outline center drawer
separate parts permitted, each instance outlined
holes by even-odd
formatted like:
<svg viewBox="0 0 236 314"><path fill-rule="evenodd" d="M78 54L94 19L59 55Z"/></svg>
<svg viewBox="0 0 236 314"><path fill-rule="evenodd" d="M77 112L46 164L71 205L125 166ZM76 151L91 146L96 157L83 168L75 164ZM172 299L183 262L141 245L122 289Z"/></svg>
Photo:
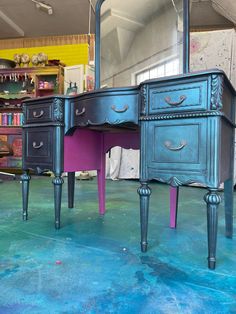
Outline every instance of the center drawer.
<svg viewBox="0 0 236 314"><path fill-rule="evenodd" d="M108 123L109 124L120 124L130 122L138 125L138 94L131 94L129 95L109 96L105 96L99 97L99 94L95 97L91 97L84 99L80 99L75 101L74 105L72 121L74 121L74 125L80 126L89 125L95 125Z"/></svg>

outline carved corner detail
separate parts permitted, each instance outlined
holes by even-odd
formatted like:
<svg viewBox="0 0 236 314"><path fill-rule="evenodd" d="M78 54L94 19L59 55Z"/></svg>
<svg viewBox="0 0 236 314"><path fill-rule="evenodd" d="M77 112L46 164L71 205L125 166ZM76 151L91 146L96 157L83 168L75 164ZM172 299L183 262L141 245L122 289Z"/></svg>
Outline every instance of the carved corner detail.
<svg viewBox="0 0 236 314"><path fill-rule="evenodd" d="M147 104L147 85L142 85L140 90L141 98L141 114L146 114Z"/></svg>
<svg viewBox="0 0 236 314"><path fill-rule="evenodd" d="M154 178L161 182L166 183L174 187L177 187L185 184L189 184L195 182L192 180L186 180L182 181L176 177L174 176L170 177L172 178L167 179L159 178Z"/></svg>
<svg viewBox="0 0 236 314"><path fill-rule="evenodd" d="M63 102L61 98L55 98L53 101L53 112L54 120L57 121L63 122L64 114Z"/></svg>
<svg viewBox="0 0 236 314"><path fill-rule="evenodd" d="M221 109L223 106L222 102L223 88L223 75L222 75L215 74L211 76L211 109L214 110Z"/></svg>

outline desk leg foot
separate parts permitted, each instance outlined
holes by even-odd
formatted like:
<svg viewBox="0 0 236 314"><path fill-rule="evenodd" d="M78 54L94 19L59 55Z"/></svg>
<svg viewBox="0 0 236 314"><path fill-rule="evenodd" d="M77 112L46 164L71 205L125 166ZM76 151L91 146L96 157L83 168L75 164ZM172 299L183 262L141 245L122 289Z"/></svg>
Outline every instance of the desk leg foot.
<svg viewBox="0 0 236 314"><path fill-rule="evenodd" d="M29 174L29 171L25 171L21 176L22 186L22 196L23 210L22 217L23 215L23 220L27 220L28 218L28 206L29 188L29 182L31 178Z"/></svg>
<svg viewBox="0 0 236 314"><path fill-rule="evenodd" d="M215 268L216 258L216 248L217 238L218 216L218 207L221 201L221 198L217 192L217 189L209 189L209 192L205 195L204 199L207 204L207 221L208 243L208 266L211 270Z"/></svg>
<svg viewBox="0 0 236 314"><path fill-rule="evenodd" d="M147 241L148 223L149 203L149 199L151 194L151 190L147 183L148 182L141 182L141 185L137 191L140 197L140 214L141 234L141 248L142 252L146 252L147 250Z"/></svg>
<svg viewBox="0 0 236 314"><path fill-rule="evenodd" d="M64 182L61 176L57 176L53 179L54 189L54 199L55 217L55 227L56 229L60 229L60 220L61 204L62 186L62 185Z"/></svg>
<svg viewBox="0 0 236 314"><path fill-rule="evenodd" d="M141 252L145 253L146 251L147 253L147 249L148 243L147 242L143 243L145 242L141 242Z"/></svg>
<svg viewBox="0 0 236 314"><path fill-rule="evenodd" d="M225 231L226 237L231 238L232 238L233 234L233 180L232 178L224 182L224 194L225 212Z"/></svg>
<svg viewBox="0 0 236 314"><path fill-rule="evenodd" d="M212 270L214 270L216 265L216 260L214 259L208 259L208 268Z"/></svg>
<svg viewBox="0 0 236 314"><path fill-rule="evenodd" d="M68 172L68 208L73 208L74 206L74 195L75 179L75 172Z"/></svg>

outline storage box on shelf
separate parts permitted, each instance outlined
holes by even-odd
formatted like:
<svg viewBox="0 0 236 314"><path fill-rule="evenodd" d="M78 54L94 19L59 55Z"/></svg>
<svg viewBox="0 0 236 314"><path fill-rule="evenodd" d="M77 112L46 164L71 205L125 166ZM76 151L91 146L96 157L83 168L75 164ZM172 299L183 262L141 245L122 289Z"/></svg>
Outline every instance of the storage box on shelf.
<svg viewBox="0 0 236 314"><path fill-rule="evenodd" d="M57 93L63 93L63 71L61 67L49 66L44 67L24 68L0 69L0 141L6 143L9 148L9 155L6 156L0 159L0 169L14 173L21 170L22 148L21 128L22 124L22 100L29 98L47 96Z"/></svg>

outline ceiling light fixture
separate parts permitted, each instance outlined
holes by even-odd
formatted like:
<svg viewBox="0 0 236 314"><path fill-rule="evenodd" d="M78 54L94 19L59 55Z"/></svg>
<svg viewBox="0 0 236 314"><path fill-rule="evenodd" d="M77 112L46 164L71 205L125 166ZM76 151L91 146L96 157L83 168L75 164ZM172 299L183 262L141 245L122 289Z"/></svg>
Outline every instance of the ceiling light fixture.
<svg viewBox="0 0 236 314"><path fill-rule="evenodd" d="M44 2L39 1L35 0L30 0L35 3L37 9L41 10L49 14L50 15L54 14L53 13L53 9L51 5L47 4Z"/></svg>

